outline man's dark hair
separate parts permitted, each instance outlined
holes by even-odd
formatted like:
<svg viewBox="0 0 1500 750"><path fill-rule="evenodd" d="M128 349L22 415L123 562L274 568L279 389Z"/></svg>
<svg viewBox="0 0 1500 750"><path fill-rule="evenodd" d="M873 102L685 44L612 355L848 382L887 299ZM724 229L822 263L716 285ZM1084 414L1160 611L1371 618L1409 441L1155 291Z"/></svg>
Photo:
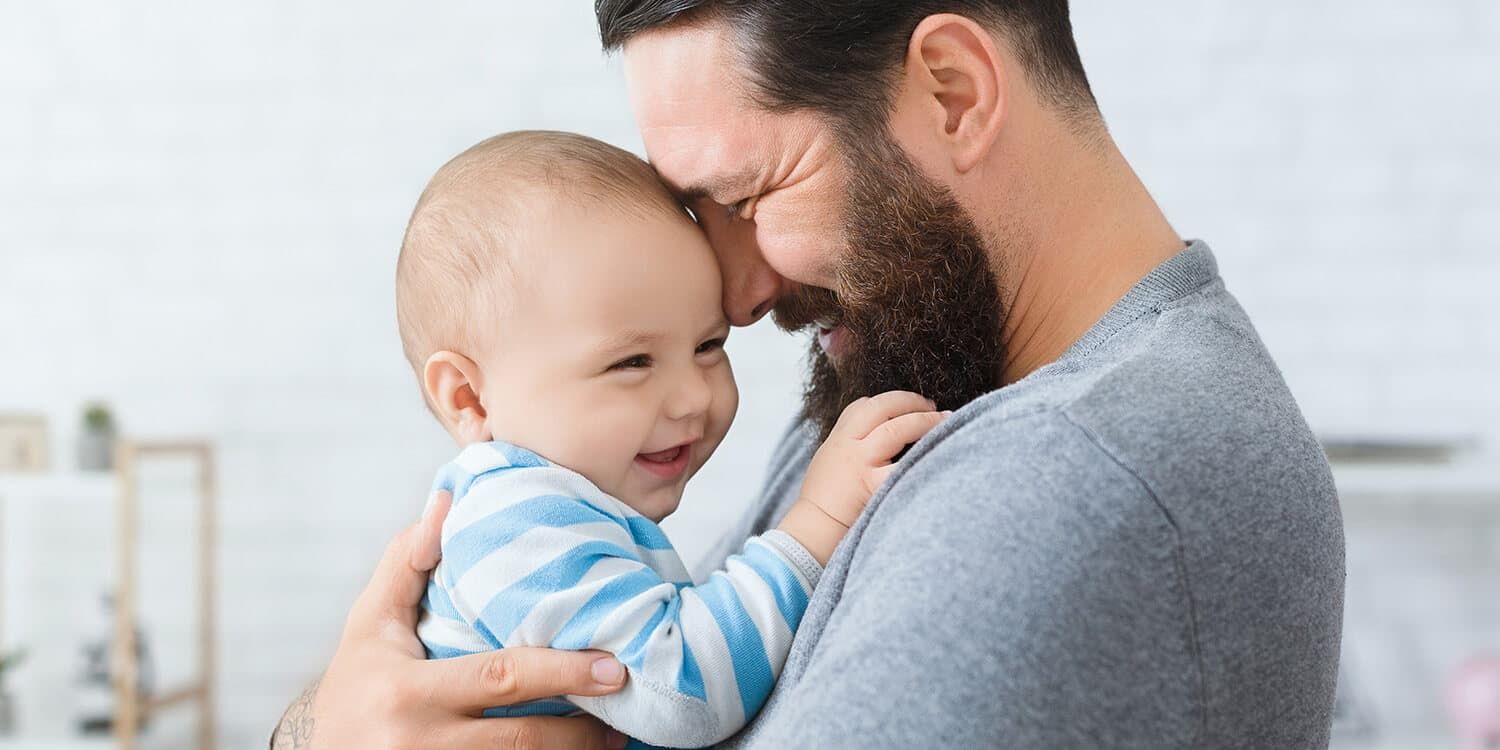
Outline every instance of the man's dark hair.
<svg viewBox="0 0 1500 750"><path fill-rule="evenodd" d="M1097 108L1074 40L1067 0L596 0L595 10L604 49L615 50L637 34L677 23L710 20L725 22L736 36L741 59L748 61L759 103L776 111L813 110L845 126L864 131L885 126L896 72L918 23L932 14L951 13L966 16L1000 33L1016 51L1027 74L1041 95L1071 122L1078 124L1098 119Z"/></svg>

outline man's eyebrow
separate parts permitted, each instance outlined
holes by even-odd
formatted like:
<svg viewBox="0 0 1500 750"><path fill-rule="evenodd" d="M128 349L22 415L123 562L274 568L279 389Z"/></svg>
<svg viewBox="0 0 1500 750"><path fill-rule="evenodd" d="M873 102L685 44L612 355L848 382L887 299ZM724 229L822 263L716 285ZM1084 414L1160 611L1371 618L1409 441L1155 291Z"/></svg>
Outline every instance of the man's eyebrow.
<svg viewBox="0 0 1500 750"><path fill-rule="evenodd" d="M712 199L747 190L746 186L750 184L756 179L757 171L748 169L736 174L712 177L702 182L679 188L669 184L675 197L685 205L703 199Z"/></svg>

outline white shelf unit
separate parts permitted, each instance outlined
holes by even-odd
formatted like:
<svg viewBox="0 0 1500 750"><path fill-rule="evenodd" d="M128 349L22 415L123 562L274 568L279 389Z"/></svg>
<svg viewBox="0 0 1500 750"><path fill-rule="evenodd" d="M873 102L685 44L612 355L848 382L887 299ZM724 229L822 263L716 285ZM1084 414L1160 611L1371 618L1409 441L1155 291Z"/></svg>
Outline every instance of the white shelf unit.
<svg viewBox="0 0 1500 750"><path fill-rule="evenodd" d="M0 750L115 750L115 741L112 737L81 738L36 738L30 737L18 738L0 738Z"/></svg>
<svg viewBox="0 0 1500 750"><path fill-rule="evenodd" d="M78 472L0 475L0 539L4 538L4 510L6 502L58 499L87 500L117 504L117 555L119 575L112 660L117 711L113 737L0 737L0 750L100 750L108 748L136 750L140 724L149 714L186 703L198 704L198 747L202 750L214 750L216 743L215 691L216 657L214 642L215 622L216 480L214 447L203 441L152 442L121 439L115 448L115 472ZM150 697L136 695L138 671L136 644L138 518L141 499L139 472L141 462L160 458L186 458L198 464L197 488L199 497L199 674L189 683ZM5 591L0 586L0 651L5 650ZM0 572L7 563L4 546L0 545Z"/></svg>
<svg viewBox="0 0 1500 750"><path fill-rule="evenodd" d="M84 498L104 500L113 499L118 491L118 478L113 472L73 472L69 473L28 474L12 474L0 475L0 497L45 499L62 498Z"/></svg>

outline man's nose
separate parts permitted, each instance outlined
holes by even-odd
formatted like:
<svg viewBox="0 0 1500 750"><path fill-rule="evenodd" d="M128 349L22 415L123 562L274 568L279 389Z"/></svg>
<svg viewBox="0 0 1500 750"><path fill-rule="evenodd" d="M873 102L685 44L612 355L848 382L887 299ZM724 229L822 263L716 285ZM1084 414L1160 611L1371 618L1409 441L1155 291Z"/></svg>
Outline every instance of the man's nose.
<svg viewBox="0 0 1500 750"><path fill-rule="evenodd" d="M721 269L723 306L725 315L733 326L749 326L771 311L783 290L783 278L765 261L755 238L755 225L753 221L715 217L704 222L705 231L717 257Z"/></svg>
<svg viewBox="0 0 1500 750"><path fill-rule="evenodd" d="M708 374L700 367L695 365L684 369L676 380L665 405L665 413L668 418L675 420L682 420L697 417L707 412L712 398L712 390L708 381Z"/></svg>

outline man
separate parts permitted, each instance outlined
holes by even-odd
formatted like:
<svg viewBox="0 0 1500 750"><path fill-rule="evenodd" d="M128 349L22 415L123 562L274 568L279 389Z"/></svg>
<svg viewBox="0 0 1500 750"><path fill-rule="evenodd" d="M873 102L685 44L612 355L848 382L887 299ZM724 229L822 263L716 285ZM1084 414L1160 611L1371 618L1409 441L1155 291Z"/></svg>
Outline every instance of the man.
<svg viewBox="0 0 1500 750"><path fill-rule="evenodd" d="M741 326L770 313L785 329L817 329L804 413L775 454L761 499L720 549L772 524L792 499L815 442L852 398L894 388L920 391L956 414L911 450L829 563L773 696L752 725L728 744L737 747L988 747L1297 748L1326 746L1341 630L1344 549L1337 500L1323 455L1252 326L1224 286L1208 246L1179 238L1111 140L1088 86L1064 0L599 0L595 6L605 47L622 49L633 103L650 160L702 223L723 266L726 313ZM284 718L276 747L599 747L623 742L590 719L472 719L481 708L559 693L607 693L623 681L617 662L600 654L515 650L445 662L423 662L411 631L440 511L396 541L353 613L329 672Z"/></svg>

